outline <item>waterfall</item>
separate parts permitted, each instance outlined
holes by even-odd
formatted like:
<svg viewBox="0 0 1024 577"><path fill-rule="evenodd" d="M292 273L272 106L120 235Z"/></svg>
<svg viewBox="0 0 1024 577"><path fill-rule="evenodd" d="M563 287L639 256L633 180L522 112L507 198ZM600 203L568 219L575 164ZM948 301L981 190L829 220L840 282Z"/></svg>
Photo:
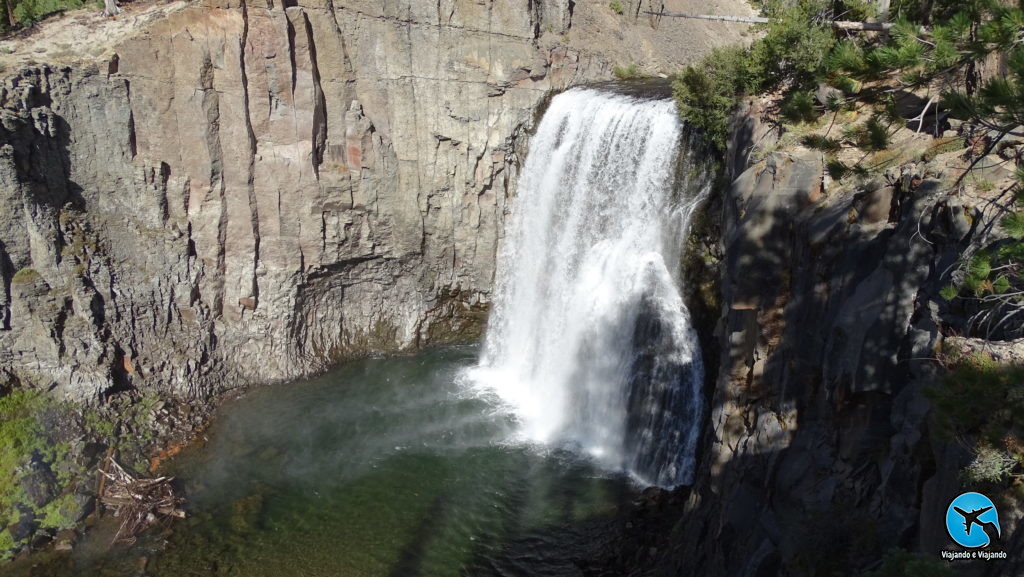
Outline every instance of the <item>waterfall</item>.
<svg viewBox="0 0 1024 577"><path fill-rule="evenodd" d="M470 373L474 383L496 393L516 414L524 437L530 441L571 446L590 454L604 466L624 469L643 483L671 486L691 483L697 438L704 409L702 398L703 372L699 344L680 292L680 263L690 217L706 192L706 173L686 149L675 107L670 100L649 100L592 89L574 89L554 97L531 142L499 258L493 306L480 365Z"/></svg>

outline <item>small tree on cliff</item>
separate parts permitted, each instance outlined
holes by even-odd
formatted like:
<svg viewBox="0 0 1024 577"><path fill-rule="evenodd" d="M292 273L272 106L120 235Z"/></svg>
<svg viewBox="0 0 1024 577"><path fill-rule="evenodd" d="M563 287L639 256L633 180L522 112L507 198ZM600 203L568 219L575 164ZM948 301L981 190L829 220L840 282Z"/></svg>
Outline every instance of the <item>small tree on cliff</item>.
<svg viewBox="0 0 1024 577"><path fill-rule="evenodd" d="M917 6L919 21L904 20L897 23L887 41L875 45L849 40L839 43L829 58L833 76L875 80L909 89L924 88L942 93L929 99L919 119L923 118L933 104L939 101L948 113L974 127L972 137L980 148L971 152L974 160L950 188L956 191L980 160L988 157L1003 138L1024 136L1024 9L995 0L936 0L927 6ZM1019 338L1022 334L1021 321L1024 317L1024 169L1023 165L1018 168L1018 181L1004 191L998 200L1004 204L998 218L1001 228L989 223L978 230L1001 230L1003 235L977 254L965 255L953 277L954 283L942 291L947 300L960 299L971 316L967 325L987 338ZM994 54L1001 55L1005 72L987 79L979 77L977 64ZM1016 198L1016 202L1005 202L1007 196Z"/></svg>
<svg viewBox="0 0 1024 577"><path fill-rule="evenodd" d="M14 0L4 0L4 4L8 20L9 27L14 27L17 23L14 13Z"/></svg>
<svg viewBox="0 0 1024 577"><path fill-rule="evenodd" d="M674 83L674 93L684 120L691 126L703 132L711 143L724 151L729 118L741 94L756 94L782 90L788 94L810 89L816 85L825 72L826 57L835 43L830 4L827 0L767 0L761 8L768 22L756 28L765 33L747 48L729 48L716 50L678 75Z"/></svg>

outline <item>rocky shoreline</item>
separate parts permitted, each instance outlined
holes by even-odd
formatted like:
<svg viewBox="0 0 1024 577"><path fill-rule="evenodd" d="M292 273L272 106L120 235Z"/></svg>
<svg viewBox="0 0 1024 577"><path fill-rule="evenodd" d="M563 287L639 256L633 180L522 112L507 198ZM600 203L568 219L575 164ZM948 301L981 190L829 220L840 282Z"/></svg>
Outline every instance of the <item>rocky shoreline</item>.
<svg viewBox="0 0 1024 577"><path fill-rule="evenodd" d="M19 488L27 498L18 508L19 518L6 528L14 542L0 552L3 556L29 562L40 550L71 551L82 534L97 523L98 468L106 455L116 456L134 475L151 476L158 474L166 460L184 449L203 442L202 434L222 402L242 393L234 392L223 395L215 402L196 403L177 399L144 398L134 391L115 395L98 407L78 406L66 403L38 405L33 413L39 427L34 431L42 445L56 447L56 451L46 455L36 452L29 466L30 472L19 479Z"/></svg>

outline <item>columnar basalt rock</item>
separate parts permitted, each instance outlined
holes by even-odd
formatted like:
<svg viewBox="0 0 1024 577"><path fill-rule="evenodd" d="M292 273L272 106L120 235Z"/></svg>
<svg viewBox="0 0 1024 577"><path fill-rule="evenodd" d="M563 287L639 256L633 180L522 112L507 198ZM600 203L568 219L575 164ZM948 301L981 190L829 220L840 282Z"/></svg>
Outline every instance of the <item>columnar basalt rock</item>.
<svg viewBox="0 0 1024 577"><path fill-rule="evenodd" d="M35 67L5 81L2 154L4 317L0 346L8 376L34 386L56 385L72 397L90 398L129 379L133 385L196 395L243 382L293 378L349 355L413 347L441 320L434 313L458 316L484 302L493 272L495 248L517 162L515 138L530 120L533 108L551 88L550 67L565 67L563 85L578 78L578 58L563 58L556 64L534 38L544 16L565 27L567 5L543 11L506 3L452 2L444 13L418 2L392 6L376 2L274 6L215 2L176 12L120 46L108 70ZM455 298L460 306L440 307Z"/></svg>
<svg viewBox="0 0 1024 577"><path fill-rule="evenodd" d="M87 399L127 386L180 395L203 395L242 384L293 379L350 356L468 338L482 329L502 226L535 109L551 91L609 76L625 46L640 42L662 64L695 57L661 41L676 33L644 18L616 16L605 3L562 0L400 2L308 0L281 3L232 0L206 0L200 4L171 8L114 47L114 56L100 63L25 66L0 87L0 275L4 279L0 310L0 375L28 386L54 388L70 398ZM682 27L677 35L704 39ZM735 39L739 29L715 38Z"/></svg>

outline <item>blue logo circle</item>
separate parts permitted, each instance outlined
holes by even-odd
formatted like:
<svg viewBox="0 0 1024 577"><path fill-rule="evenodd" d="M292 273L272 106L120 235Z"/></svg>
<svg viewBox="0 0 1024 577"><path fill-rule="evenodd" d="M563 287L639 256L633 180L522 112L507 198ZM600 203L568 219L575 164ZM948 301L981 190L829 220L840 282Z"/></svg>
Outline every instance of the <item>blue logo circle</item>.
<svg viewBox="0 0 1024 577"><path fill-rule="evenodd" d="M1001 535L997 509L992 501L987 497L977 492L969 492L960 495L950 503L946 516L946 528L951 538L962 547L973 549L987 547L998 541Z"/></svg>

